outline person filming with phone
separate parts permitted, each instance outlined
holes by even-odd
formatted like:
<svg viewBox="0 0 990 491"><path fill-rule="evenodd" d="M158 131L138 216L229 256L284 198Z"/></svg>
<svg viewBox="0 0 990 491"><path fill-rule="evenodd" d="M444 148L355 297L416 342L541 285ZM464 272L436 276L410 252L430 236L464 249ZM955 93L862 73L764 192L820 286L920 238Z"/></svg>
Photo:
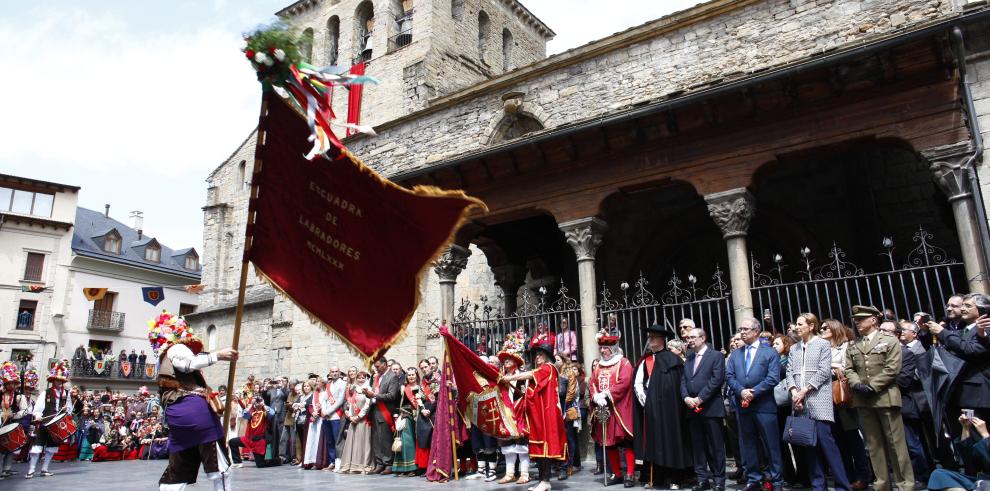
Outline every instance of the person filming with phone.
<svg viewBox="0 0 990 491"><path fill-rule="evenodd" d="M957 489L976 490L981 482L981 476L990 471L990 454L988 450L990 446L990 433L987 428L987 424L983 419L973 416L971 410L965 410L958 419L961 429L961 435L955 442L955 447L962 458L967 473L954 471L943 468L935 469L929 479L928 486L929 490Z"/></svg>
<svg viewBox="0 0 990 491"><path fill-rule="evenodd" d="M953 437L958 439L963 431L956 418L965 409L972 409L976 417L984 421L990 420L990 361L990 341L986 335L990 330L990 297L984 294L972 293L964 297L960 313L960 319L965 327L961 330L950 330L941 324L929 321L927 327L933 335L949 352L965 361L947 405L947 417Z"/></svg>

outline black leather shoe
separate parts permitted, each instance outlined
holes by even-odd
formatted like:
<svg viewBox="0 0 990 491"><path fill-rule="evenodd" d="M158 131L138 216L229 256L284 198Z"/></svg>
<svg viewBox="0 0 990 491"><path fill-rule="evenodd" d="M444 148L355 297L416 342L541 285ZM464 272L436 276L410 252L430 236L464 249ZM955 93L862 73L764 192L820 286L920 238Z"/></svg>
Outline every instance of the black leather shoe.
<svg viewBox="0 0 990 491"><path fill-rule="evenodd" d="M743 490L744 491L763 491L763 488L760 483L750 483L752 484L747 484Z"/></svg>
<svg viewBox="0 0 990 491"><path fill-rule="evenodd" d="M630 488L635 486L636 484L634 478L631 476L626 476L624 480L624 487L626 488Z"/></svg>
<svg viewBox="0 0 990 491"><path fill-rule="evenodd" d="M725 487L723 486L717 485L713 487L713 491L725 491Z"/></svg>
<svg viewBox="0 0 990 491"><path fill-rule="evenodd" d="M608 479L606 481L606 486L609 486L618 484L623 483L623 478L619 476L615 475L609 475Z"/></svg>
<svg viewBox="0 0 990 491"><path fill-rule="evenodd" d="M604 470L602 466L600 465L598 465L594 471L591 473L594 475L600 475L604 473Z"/></svg>
<svg viewBox="0 0 990 491"><path fill-rule="evenodd" d="M560 481L567 480L569 476L567 470L563 468L561 468L558 474L558 480Z"/></svg>
<svg viewBox="0 0 990 491"><path fill-rule="evenodd" d="M707 491L712 489L711 484L708 480L703 481L691 487L691 491Z"/></svg>

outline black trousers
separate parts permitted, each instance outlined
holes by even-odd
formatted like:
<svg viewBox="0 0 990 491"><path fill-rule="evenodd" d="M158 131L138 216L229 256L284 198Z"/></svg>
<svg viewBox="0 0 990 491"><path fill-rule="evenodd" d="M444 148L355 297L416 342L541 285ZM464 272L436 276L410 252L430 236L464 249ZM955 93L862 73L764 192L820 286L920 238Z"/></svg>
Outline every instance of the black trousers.
<svg viewBox="0 0 990 491"><path fill-rule="evenodd" d="M233 461L233 463L238 464L242 463L242 458L240 454L240 449L246 446L241 437L235 437L228 441ZM266 460L264 454L253 453L255 465L260 468L267 467L271 467L279 464L278 460L274 459L270 461Z"/></svg>
<svg viewBox="0 0 990 491"><path fill-rule="evenodd" d="M207 443L178 452L169 453L169 464L159 481L160 484L169 484L192 483L196 482L199 466L202 465L206 474L219 472L219 458L227 459L225 455L217 452L218 441Z"/></svg>
<svg viewBox="0 0 990 491"><path fill-rule="evenodd" d="M695 475L700 483L712 479L716 485L724 487L726 478L725 473L725 466L726 458L722 418L697 416L687 419L691 438L691 442Z"/></svg>
<svg viewBox="0 0 990 491"><path fill-rule="evenodd" d="M554 462L554 459L540 458L535 458L538 468L538 477L539 481L550 481L551 477L552 466Z"/></svg>

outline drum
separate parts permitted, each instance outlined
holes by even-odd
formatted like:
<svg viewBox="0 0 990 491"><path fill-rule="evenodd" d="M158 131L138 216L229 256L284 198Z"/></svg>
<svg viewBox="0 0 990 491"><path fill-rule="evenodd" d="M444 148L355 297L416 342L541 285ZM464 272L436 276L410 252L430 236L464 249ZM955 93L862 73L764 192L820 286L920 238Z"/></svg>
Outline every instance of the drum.
<svg viewBox="0 0 990 491"><path fill-rule="evenodd" d="M70 415L65 413L61 413L53 416L43 424L50 437L54 441L63 442L72 436L76 432L76 427Z"/></svg>
<svg viewBox="0 0 990 491"><path fill-rule="evenodd" d="M11 423L0 428L0 452L9 453L13 453L27 443L27 436L22 426L18 423Z"/></svg>

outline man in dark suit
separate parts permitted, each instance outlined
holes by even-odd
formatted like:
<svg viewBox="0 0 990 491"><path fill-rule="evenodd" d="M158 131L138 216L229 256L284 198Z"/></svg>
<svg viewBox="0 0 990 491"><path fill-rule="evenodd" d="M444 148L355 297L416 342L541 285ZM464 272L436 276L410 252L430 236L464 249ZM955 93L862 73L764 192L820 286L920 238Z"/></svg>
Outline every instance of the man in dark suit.
<svg viewBox="0 0 990 491"><path fill-rule="evenodd" d="M373 414L372 437L372 442L375 464L372 474L392 474L393 453L391 447L395 430L395 416L398 412L398 405L400 401L401 378L395 375L389 368L386 358L382 357L374 362L375 371L374 382L374 389L365 389L365 395L374 398L373 404L370 410Z"/></svg>
<svg viewBox="0 0 990 491"><path fill-rule="evenodd" d="M956 387L949 397L946 419L948 421L954 437L959 437L961 430L958 419L962 409L973 409L976 417L985 420L990 420L990 340L987 335L990 330L990 318L980 312L990 312L990 297L983 294L969 294L964 297L960 316L964 328L960 330L952 330L948 327L930 321L928 327L930 331L947 350L966 362L956 380Z"/></svg>
<svg viewBox="0 0 990 491"><path fill-rule="evenodd" d="M283 431L283 427L282 423L285 417L285 404L288 393L286 379L283 377L274 380L266 389L267 398L269 401L269 406L274 413L270 430L273 436L272 441L272 460L277 461L281 461L280 457L282 448Z"/></svg>
<svg viewBox="0 0 990 491"><path fill-rule="evenodd" d="M681 385L681 396L688 408L686 415L690 432L694 466L698 484L693 487L693 491L709 490L725 491L725 446L722 430L725 411L722 390L725 380L725 361L721 354L713 350L707 343L706 333L701 329L693 328L684 337L691 350L686 362Z"/></svg>
<svg viewBox="0 0 990 491"><path fill-rule="evenodd" d="M780 382L780 363L779 356L774 349L760 342L761 325L755 318L746 318L738 330L743 344L728 361L726 368L727 383L738 400L737 416L741 451L747 478L746 491L760 491L763 477L759 459L761 442L769 457L769 477L774 491L781 491L783 487L781 446L777 420L777 408L772 389Z"/></svg>

